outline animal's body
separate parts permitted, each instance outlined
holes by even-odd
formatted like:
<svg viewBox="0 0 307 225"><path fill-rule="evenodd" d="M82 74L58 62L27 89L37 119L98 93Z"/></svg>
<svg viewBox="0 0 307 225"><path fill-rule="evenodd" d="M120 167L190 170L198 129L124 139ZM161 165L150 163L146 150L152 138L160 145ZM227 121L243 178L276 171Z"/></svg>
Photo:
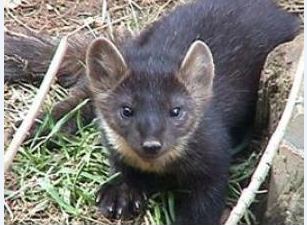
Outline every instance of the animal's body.
<svg viewBox="0 0 307 225"><path fill-rule="evenodd" d="M116 218L134 213L134 203L140 201L140 193L150 193L163 190L186 189L186 194L180 193L176 203L177 215L175 224L189 225L204 224L212 225L218 224L224 207L225 191L228 179L228 169L230 162L230 149L236 145L252 125L257 97L258 84L262 67L269 52L280 43L291 40L297 31L297 22L293 17L278 9L271 1L261 0L254 1L238 0L231 1L219 0L204 0L181 6L159 21L153 24L137 37L117 48L104 39L94 41L89 48L87 56L88 74L93 97L98 114L102 117L102 125L111 149L111 160L115 171L120 171L122 175L120 182L102 189L99 205L105 215ZM135 193L128 198L127 193Z"/></svg>
<svg viewBox="0 0 307 225"><path fill-rule="evenodd" d="M103 186L98 194L98 206L103 214L110 218L129 218L139 213L142 207L143 197L158 191L171 190L185 190L176 193L176 225L218 225L224 207L225 195L228 179L228 171L230 163L230 149L239 143L251 127L255 111L260 73L269 52L278 45L294 38L298 30L298 23L294 17L279 9L269 0L199 0L179 7L147 28L138 36L127 40L116 46L106 39L98 39L93 41L88 48L86 57L87 69L87 91L93 100L98 117L100 117L105 141L109 144L112 173L121 171L121 176L115 181Z"/></svg>

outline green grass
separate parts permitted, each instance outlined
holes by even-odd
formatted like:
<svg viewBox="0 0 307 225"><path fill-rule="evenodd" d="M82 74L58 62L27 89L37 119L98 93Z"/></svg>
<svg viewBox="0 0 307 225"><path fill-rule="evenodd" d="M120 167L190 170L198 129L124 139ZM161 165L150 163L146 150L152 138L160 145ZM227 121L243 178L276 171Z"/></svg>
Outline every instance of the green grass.
<svg viewBox="0 0 307 225"><path fill-rule="evenodd" d="M104 219L99 217L94 206L95 200L95 192L101 184L111 179L108 175L109 164L107 160L108 152L106 148L100 145L100 133L94 123L84 127L78 116L78 108L82 107L83 102L77 108L61 119L58 123L54 123L49 119L44 120L40 130L34 138L21 148L14 161L12 171L5 175L5 224L79 224L110 224ZM140 1L132 1L141 4L141 8L134 4L129 4L122 9L120 15L115 14L116 10L109 13L114 21L120 16L131 16L125 21L113 26L122 25L133 30L138 30L155 20L162 14L175 5L185 1L155 1L147 6ZM5 127L9 128L17 121L23 118L26 110L31 103L37 89L30 85L25 84L11 85L5 95ZM231 168L231 174L228 189L227 205L231 207L235 204L241 193L242 184L246 185L256 165L260 154L252 154L237 161ZM150 199L149 206L144 219L140 219L142 224L170 224L175 217L174 207L176 202L172 193L158 193ZM66 136L58 132L66 120L74 116L78 119L79 131L76 136ZM50 91L51 93L46 100L47 105L53 105L54 99L61 100L67 94L66 90L56 87ZM243 224L251 224L254 219L252 212L247 211L242 221ZM45 127L51 131L44 138L39 135ZM73 28L75 24L67 20L66 23ZM288 0L281 4L288 9ZM302 16L301 7L296 10ZM67 15L60 19L69 19L69 15ZM114 1L119 5L121 1ZM85 21L80 20L80 25ZM139 220L134 224L140 224ZM301 4L296 2L292 4Z"/></svg>
<svg viewBox="0 0 307 225"><path fill-rule="evenodd" d="M94 123L84 126L81 121L78 110L87 102L83 102L59 121L55 123L48 117L44 120L35 137L29 141L21 148L14 161L11 172L6 175L5 190L5 221L7 225L14 224L110 224L110 222L102 218L96 213L95 202L95 193L100 185L112 179L108 176L109 165L107 149L100 144L100 132ZM140 218L137 222L130 224L162 224L169 225L175 218L174 208L176 203L173 193L158 193L151 198L144 218ZM258 156L254 154L237 161L231 168L231 177L228 190L227 205L233 207L241 193L240 183L248 180L256 165ZM175 1L168 1L164 4L147 7L143 7L141 11L136 5L130 4L126 10L131 17L124 25L132 30L138 30L156 19L169 8L179 3ZM7 110L12 108L24 113L25 109L30 105L37 90L33 86L22 84L12 88L5 102ZM59 132L62 125L73 116L78 122L78 134L74 136L67 136ZM47 105L52 105L56 101L62 100L67 93L63 88L52 88L50 97L46 99ZM13 113L6 113L6 118L9 127L15 121L23 118L22 114L17 116ZM243 220L244 224L250 224L253 219L253 214L249 210ZM43 137L40 135L45 128L51 131Z"/></svg>
<svg viewBox="0 0 307 225"><path fill-rule="evenodd" d="M11 173L12 179L7 180L5 187L5 199L7 203L6 211L6 218L7 224L27 224L34 221L40 224L57 223L63 223L70 224L74 222L96 224L110 224L104 219L99 217L94 206L95 202L95 193L98 187L109 180L108 173L109 166L108 159L108 152L106 148L100 145L100 133L94 123L83 127L78 110L87 102L82 103L56 123L53 123L48 116L42 123L41 128L35 137L22 147L14 162ZM174 207L175 201L173 193L158 193L150 199L149 206L144 219L140 219L136 224L171 224L175 217ZM231 167L231 179L229 184L228 199L228 205L233 205L239 197L241 188L239 184L249 178L256 165L257 156L253 153L247 160L243 159ZM65 121L73 117L77 119L79 130L76 136L68 136L58 132ZM244 220L249 224L253 217L251 213L247 212ZM39 137L39 133L46 128L50 130L49 134L43 137Z"/></svg>

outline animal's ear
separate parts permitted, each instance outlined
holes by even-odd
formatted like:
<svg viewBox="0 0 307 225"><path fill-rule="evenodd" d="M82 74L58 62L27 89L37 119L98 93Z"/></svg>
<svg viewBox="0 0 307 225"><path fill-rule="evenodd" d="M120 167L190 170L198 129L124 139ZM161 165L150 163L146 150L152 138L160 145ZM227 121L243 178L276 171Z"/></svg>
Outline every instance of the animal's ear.
<svg viewBox="0 0 307 225"><path fill-rule="evenodd" d="M122 55L115 45L110 41L105 38L100 38L93 41L88 48L86 57L87 73L91 86L97 89L104 91L110 89L116 85L122 78L126 74L127 66L125 61Z"/></svg>
<svg viewBox="0 0 307 225"><path fill-rule="evenodd" d="M212 54L208 46L203 42L198 40L193 42L189 48L181 64L179 71L178 78L192 93L201 91L203 93L207 93L211 91L213 82L214 74L214 64ZM194 93L197 94L202 94L200 93Z"/></svg>

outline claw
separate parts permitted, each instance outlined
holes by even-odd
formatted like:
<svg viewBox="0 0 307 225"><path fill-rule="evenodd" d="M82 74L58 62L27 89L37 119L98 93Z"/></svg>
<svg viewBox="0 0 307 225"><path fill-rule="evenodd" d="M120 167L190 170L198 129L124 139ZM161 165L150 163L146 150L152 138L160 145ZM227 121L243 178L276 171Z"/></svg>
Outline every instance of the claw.
<svg viewBox="0 0 307 225"><path fill-rule="evenodd" d="M106 218L119 220L122 219L124 220L129 219L129 220L137 216L141 213L141 210L143 202L142 194L133 189L126 184L122 183L123 184L117 184L115 185L109 184L100 189L97 195L96 200L98 207L100 207L100 211Z"/></svg>
<svg viewBox="0 0 307 225"><path fill-rule="evenodd" d="M107 208L107 212L111 215L113 212L113 206L108 206Z"/></svg>
<svg viewBox="0 0 307 225"><path fill-rule="evenodd" d="M137 201L135 203L135 209L137 209L137 211L140 207L140 203L141 202Z"/></svg>
<svg viewBox="0 0 307 225"><path fill-rule="evenodd" d="M117 220L121 218L123 209L121 208L120 208L117 210L116 217Z"/></svg>
<svg viewBox="0 0 307 225"><path fill-rule="evenodd" d="M95 200L96 204L100 202L101 198L101 195L97 194L99 195L97 195Z"/></svg>

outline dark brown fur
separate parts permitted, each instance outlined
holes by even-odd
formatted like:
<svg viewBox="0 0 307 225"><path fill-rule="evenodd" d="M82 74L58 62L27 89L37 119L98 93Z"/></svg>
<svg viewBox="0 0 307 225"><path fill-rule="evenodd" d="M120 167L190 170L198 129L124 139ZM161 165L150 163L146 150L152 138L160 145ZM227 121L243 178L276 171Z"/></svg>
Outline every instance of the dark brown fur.
<svg viewBox="0 0 307 225"><path fill-rule="evenodd" d="M255 110L260 73L268 53L280 43L291 40L298 31L297 20L278 9L270 0L257 0L253 1L239 0L228 1L224 0L200 0L180 7L148 28L133 40L125 42L123 46L117 46L105 39L95 40L90 46L87 53L87 72L95 106L108 142L114 171L120 171L122 176L115 185L111 183L100 191L98 205L103 214L110 218L130 218L135 210L134 204L141 200L125 196L122 189L137 191L140 195L144 193L148 195L156 191L181 189L186 190L188 194L178 194L176 205L176 220L173 224L186 225L194 225L198 224L217 225L223 209L231 149L241 142L245 135L252 127ZM171 117L169 113L174 107L179 108L186 114L177 120ZM159 143L147 149L145 143ZM128 109L128 117L124 114Z"/></svg>
<svg viewBox="0 0 307 225"><path fill-rule="evenodd" d="M87 75L84 79L85 69L69 70L77 76L76 83L85 84L85 95L90 95L101 123L110 152L111 172L121 172L121 177L103 186L98 193L97 203L101 212L108 218L125 219L133 217L140 212L145 195L150 195L155 192L169 190L182 190L186 192L176 192L176 225L218 225L224 205L230 161L231 149L241 141L245 133L251 129L256 107L258 84L262 67L269 52L279 44L292 40L298 30L297 20L279 9L269 0L199 0L179 7L168 15L152 25L139 35L120 44L115 44L105 39L97 39L91 43L86 55ZM72 55L77 67L82 68L78 63L79 58ZM43 45L45 55L49 45ZM77 49L71 51L77 53Z"/></svg>

